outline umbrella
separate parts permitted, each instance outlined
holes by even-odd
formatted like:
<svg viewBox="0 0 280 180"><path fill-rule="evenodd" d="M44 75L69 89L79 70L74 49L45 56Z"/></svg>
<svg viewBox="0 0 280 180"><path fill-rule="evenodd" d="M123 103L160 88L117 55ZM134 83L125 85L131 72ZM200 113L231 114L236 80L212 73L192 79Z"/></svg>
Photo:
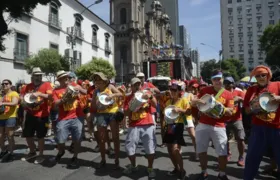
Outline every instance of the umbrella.
<svg viewBox="0 0 280 180"><path fill-rule="evenodd" d="M257 82L255 77L251 77L253 78L251 80L250 76L247 76L243 78L239 81L242 82Z"/></svg>

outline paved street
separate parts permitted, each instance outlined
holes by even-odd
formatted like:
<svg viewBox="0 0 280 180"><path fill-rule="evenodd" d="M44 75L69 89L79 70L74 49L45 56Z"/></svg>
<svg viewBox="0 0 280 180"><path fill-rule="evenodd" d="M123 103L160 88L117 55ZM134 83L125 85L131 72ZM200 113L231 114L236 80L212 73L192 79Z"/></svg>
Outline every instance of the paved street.
<svg viewBox="0 0 280 180"><path fill-rule="evenodd" d="M20 138L16 138L17 150L16 160L9 163L0 163L0 179L3 180L67 180L73 180L82 179L80 180L104 179L108 180L113 179L127 180L128 179L147 179L145 167L147 163L143 155L143 150L141 146L138 151L139 155L137 159L139 167L139 171L129 177L122 174L122 171L113 171L113 159L106 160L108 164L105 170L95 170L94 166L101 160L99 153L93 153L92 150L96 144L84 141L82 144L82 151L79 156L80 160L80 168L75 170L67 169L66 165L72 156L69 152L67 152L60 163L54 166L51 162L50 159L56 155L57 151L55 150L53 145L46 145L47 150L45 154L48 159L41 165L36 165L32 163L24 162L20 161L20 159L27 150L24 139ZM165 175L168 171L172 170L172 166L168 156L166 148L157 147L156 158L154 165L155 169L157 169L157 179L175 179ZM190 179L195 179L196 174L200 172L199 163L190 160L190 156L194 154L190 138L186 134L185 139L187 142L188 146L183 149L184 164L189 175L190 175ZM243 168L238 167L234 161L237 160L237 150L235 142L231 143L233 155L232 160L229 164L227 170L230 179L233 180L242 179L243 175ZM210 179L216 179L217 171L217 159L213 149L209 146L209 169ZM128 160L124 151L123 143L126 135L121 135L121 156L120 163L122 167L128 164ZM264 176L260 176L256 179L269 180L275 178ZM157 133L158 144L162 143L159 135L159 129ZM263 162L262 164L261 171L268 164Z"/></svg>

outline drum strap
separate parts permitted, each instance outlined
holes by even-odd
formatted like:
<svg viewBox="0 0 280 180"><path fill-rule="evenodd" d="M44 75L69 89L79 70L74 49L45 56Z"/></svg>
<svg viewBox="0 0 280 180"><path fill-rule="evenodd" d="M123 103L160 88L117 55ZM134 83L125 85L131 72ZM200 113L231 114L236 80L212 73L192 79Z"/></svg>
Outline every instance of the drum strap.
<svg viewBox="0 0 280 180"><path fill-rule="evenodd" d="M221 89L220 89L218 93L215 95L215 99L218 100L221 95L224 91L226 89L223 88Z"/></svg>

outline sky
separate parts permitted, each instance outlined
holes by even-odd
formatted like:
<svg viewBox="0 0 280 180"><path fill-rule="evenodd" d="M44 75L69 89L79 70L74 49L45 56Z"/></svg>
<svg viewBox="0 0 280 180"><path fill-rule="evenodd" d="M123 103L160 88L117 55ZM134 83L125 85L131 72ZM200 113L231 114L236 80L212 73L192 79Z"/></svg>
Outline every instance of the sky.
<svg viewBox="0 0 280 180"><path fill-rule="evenodd" d="M205 61L211 59L219 59L219 51L221 48L221 37L220 14L220 0L179 0L179 24L185 26L190 34L191 38L191 47L194 49L198 48L200 55L200 60ZM95 5L90 8L92 11L108 23L109 23L109 17L110 13L109 0L103 0L103 2ZM86 6L91 5L95 0L80 0ZM201 43L207 44L202 46Z"/></svg>

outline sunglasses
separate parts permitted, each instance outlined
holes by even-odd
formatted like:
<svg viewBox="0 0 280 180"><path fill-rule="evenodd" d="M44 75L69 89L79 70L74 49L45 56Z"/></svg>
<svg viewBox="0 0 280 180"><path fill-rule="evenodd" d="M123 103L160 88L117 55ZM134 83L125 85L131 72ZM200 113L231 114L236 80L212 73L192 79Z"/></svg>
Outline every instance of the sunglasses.
<svg viewBox="0 0 280 180"><path fill-rule="evenodd" d="M4 86L5 85L9 85L9 83L3 83L0 85Z"/></svg>
<svg viewBox="0 0 280 180"><path fill-rule="evenodd" d="M259 74L261 75L256 75L255 78L261 78L259 77L263 78L267 76L267 74Z"/></svg>

